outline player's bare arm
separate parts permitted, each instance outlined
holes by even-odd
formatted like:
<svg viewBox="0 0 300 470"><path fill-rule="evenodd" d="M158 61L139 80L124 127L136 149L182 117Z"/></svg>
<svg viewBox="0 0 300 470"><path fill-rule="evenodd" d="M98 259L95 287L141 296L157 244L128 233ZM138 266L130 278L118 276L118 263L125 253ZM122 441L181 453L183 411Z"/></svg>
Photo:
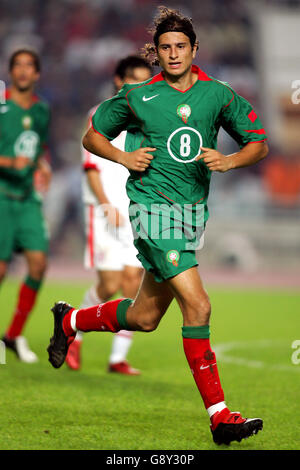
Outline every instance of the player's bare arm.
<svg viewBox="0 0 300 470"><path fill-rule="evenodd" d="M13 168L13 164L14 162L12 158L4 156L0 156L0 168Z"/></svg>
<svg viewBox="0 0 300 470"><path fill-rule="evenodd" d="M45 157L41 156L38 160L36 170L38 174L37 182L38 186L36 189L43 192L47 192L49 189L51 183L52 177L52 171L50 166L48 162Z"/></svg>
<svg viewBox="0 0 300 470"><path fill-rule="evenodd" d="M111 225L118 227L124 225L125 221L123 216L122 216L117 208L112 205L105 192L100 177L99 179L99 174L98 170L94 169L87 169L87 179L90 187L93 192L102 206L108 222Z"/></svg>
<svg viewBox="0 0 300 470"><path fill-rule="evenodd" d="M240 151L233 154L227 156L216 150L204 147L201 147L202 153L196 160L203 160L207 166L211 171L225 172L232 169L245 167L250 166L258 162L267 156L268 152L268 145L264 142L254 142L243 147Z"/></svg>
<svg viewBox="0 0 300 470"><path fill-rule="evenodd" d="M4 156L0 156L0 167L5 168L9 168L17 170L21 170L28 166L29 165L31 165L31 159L25 156L17 156L13 158Z"/></svg>
<svg viewBox="0 0 300 470"><path fill-rule="evenodd" d="M120 150L113 146L107 138L96 132L91 128L86 133L82 141L84 148L91 153L123 165L129 170L143 172L147 169L151 162L153 155L149 152L153 152L157 149L150 147L144 147L132 152L125 152Z"/></svg>

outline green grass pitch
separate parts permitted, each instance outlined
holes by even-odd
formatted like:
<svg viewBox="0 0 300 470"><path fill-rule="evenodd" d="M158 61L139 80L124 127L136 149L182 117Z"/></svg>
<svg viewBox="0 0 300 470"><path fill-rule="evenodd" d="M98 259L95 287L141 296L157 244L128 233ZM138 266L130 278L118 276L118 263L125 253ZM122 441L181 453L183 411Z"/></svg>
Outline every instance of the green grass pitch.
<svg viewBox="0 0 300 470"><path fill-rule="evenodd" d="M86 282L73 284L47 281L43 287L36 306L26 326L25 334L32 348L39 356L40 362L32 365L20 363L9 350L6 355L6 364L0 365L0 408L1 412L0 449L55 449L190 450L227 449L227 446L216 446L212 441L208 418L184 356L181 335L181 313L174 302L156 331L148 334L136 333L129 357L133 366L142 369L141 377L129 377L106 373L112 337L110 333L90 333L85 336L83 346L83 363L81 372L70 371L64 364L60 370L54 370L48 361L46 349L52 334L53 321L50 309L54 302L63 298L78 307L86 286ZM265 430L241 443L231 444L229 449L259 450L284 449L300 449L300 416L299 399L300 365L292 364L292 342L300 339L299 292L215 288L207 286L213 308L211 323L211 343L217 354L220 374L228 406L234 411L240 411L245 417L263 417ZM13 280L6 280L0 291L1 335L8 324L16 299L18 284Z"/></svg>

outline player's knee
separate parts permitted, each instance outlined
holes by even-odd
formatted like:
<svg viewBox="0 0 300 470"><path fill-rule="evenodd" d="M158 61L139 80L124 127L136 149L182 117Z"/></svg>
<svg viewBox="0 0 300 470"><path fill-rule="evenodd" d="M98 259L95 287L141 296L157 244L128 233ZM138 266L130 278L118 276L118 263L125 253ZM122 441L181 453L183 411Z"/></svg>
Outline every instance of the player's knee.
<svg viewBox="0 0 300 470"><path fill-rule="evenodd" d="M122 292L125 297L134 298L135 298L139 288L140 284L140 278L133 277L131 278L123 279L121 287Z"/></svg>
<svg viewBox="0 0 300 470"><path fill-rule="evenodd" d="M116 282L112 279L108 281L105 281L101 286L101 293L100 298L110 299L108 298L110 298L118 292L119 288L120 287L118 282Z"/></svg>
<svg viewBox="0 0 300 470"><path fill-rule="evenodd" d="M42 257L42 258L37 259L33 262L30 263L29 270L29 274L32 278L37 279L42 279L46 271L47 267L47 261L46 257Z"/></svg>
<svg viewBox="0 0 300 470"><path fill-rule="evenodd" d="M128 270L125 269L123 273L122 283L122 287L123 286L129 287L130 285L131 290L136 290L138 289L141 282L142 276L142 271L139 269L134 269Z"/></svg>
<svg viewBox="0 0 300 470"><path fill-rule="evenodd" d="M125 273L123 277L122 283L128 285L134 285L138 286L140 284L141 278L137 274L133 273Z"/></svg>

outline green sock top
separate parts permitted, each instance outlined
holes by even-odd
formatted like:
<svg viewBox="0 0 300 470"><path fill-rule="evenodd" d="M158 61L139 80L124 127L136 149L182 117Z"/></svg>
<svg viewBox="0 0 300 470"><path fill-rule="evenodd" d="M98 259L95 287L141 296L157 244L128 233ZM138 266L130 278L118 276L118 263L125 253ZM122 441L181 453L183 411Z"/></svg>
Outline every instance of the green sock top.
<svg viewBox="0 0 300 470"><path fill-rule="evenodd" d="M41 285L42 281L43 280L36 280L32 278L28 275L25 279L24 284L25 284L32 289L36 291L38 291Z"/></svg>
<svg viewBox="0 0 300 470"><path fill-rule="evenodd" d="M131 299L124 299L118 304L117 309L116 316L117 314L117 320L120 326L120 329L128 330L132 330L131 329L127 323L126 316L127 311L130 305L132 304L133 300Z"/></svg>
<svg viewBox="0 0 300 470"><path fill-rule="evenodd" d="M210 330L209 325L205 325L203 326L183 326L182 329L182 336L185 338L206 339L210 338Z"/></svg>

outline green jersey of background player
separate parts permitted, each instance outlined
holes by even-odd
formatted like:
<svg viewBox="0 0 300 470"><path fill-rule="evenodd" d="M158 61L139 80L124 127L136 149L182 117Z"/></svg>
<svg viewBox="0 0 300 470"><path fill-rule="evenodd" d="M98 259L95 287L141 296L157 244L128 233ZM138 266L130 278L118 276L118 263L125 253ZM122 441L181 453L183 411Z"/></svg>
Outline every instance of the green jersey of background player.
<svg viewBox="0 0 300 470"><path fill-rule="evenodd" d="M163 72L138 86L125 86L117 96L101 104L93 118L93 129L89 130L83 140L84 147L91 152L124 165L132 172L128 184L128 194L133 203L138 204L152 221L162 199L166 206L176 204L177 208L188 206L190 211L196 211L195 207L203 208L203 221L198 223L205 225L208 215L206 205L211 171L223 172L254 164L267 155L266 137L259 119L248 102L239 96L227 85L208 76L192 63L198 47L191 20L172 10L162 6L154 24L153 46L147 49L154 52ZM196 264L195 252L191 248L183 226L178 225L176 217L170 217L169 234L167 240L163 235L165 231L163 225L159 226L155 237L148 231L146 236L137 238L136 245L146 271L138 294L134 301L121 299L85 310L75 310L67 304L59 303L54 307L55 331L48 350L50 363L59 368L64 360L68 344L77 329L85 331L117 331L122 328L148 332L156 329L172 300L176 298L183 316L182 332L184 351L211 422L211 429L214 441L219 444L246 438L262 429L262 419L245 419L238 413L232 413L226 406L217 368L216 357L210 346L209 337L210 302L201 280ZM138 126L144 135L143 147L133 152L122 152L111 145L110 140L130 124ZM216 138L221 125L240 144L240 151L226 157L216 150ZM197 222L195 217L190 226L197 229ZM142 225L147 218L140 219ZM184 233L178 238L180 230Z"/></svg>
<svg viewBox="0 0 300 470"><path fill-rule="evenodd" d="M47 104L39 99L34 93L34 87L40 75L40 62L36 52L30 49L22 49L15 51L10 60L9 67L11 82L11 87L7 90L5 102L0 105L0 216L1 220L0 237L0 281L2 281L14 252L23 252L28 266L28 274L21 287L14 317L3 339L5 345L16 353L20 360L27 362L35 362L37 357L29 348L25 338L21 336L28 315L32 309L45 271L48 246L48 236L41 208L41 198L34 188L34 176L39 172L40 189L47 189L51 175L50 168L44 156L49 124L49 109Z"/></svg>

